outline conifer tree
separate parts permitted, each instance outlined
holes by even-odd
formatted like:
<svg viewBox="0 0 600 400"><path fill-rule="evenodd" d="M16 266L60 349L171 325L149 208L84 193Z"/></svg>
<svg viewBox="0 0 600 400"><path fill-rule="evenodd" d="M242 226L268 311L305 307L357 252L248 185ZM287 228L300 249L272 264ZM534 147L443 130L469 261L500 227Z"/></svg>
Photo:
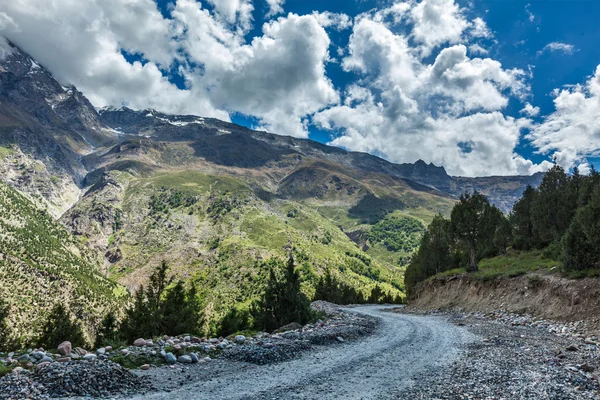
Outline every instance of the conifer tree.
<svg viewBox="0 0 600 400"><path fill-rule="evenodd" d="M118 322L114 312L111 311L105 315L100 324L100 326L96 335L95 347L101 347L107 344L112 343L117 340L119 335L118 330Z"/></svg>
<svg viewBox="0 0 600 400"><path fill-rule="evenodd" d="M269 272L269 278L263 295L259 301L254 304L253 311L255 324L256 328L263 330L272 331L292 322L303 324L307 323L312 317L312 313L310 307L310 302L304 293L300 289L300 276L295 268L293 256L290 254L289 258L286 264L283 268L277 266L277 262Z"/></svg>
<svg viewBox="0 0 600 400"><path fill-rule="evenodd" d="M8 324L8 317L10 309L9 304L4 301L5 300L0 299L0 351L5 350L11 345L11 339L10 335L11 333Z"/></svg>
<svg viewBox="0 0 600 400"><path fill-rule="evenodd" d="M78 322L73 320L65 307L62 303L57 303L51 311L46 321L37 345L48 349L55 348L61 343L68 340L74 347L85 347L86 343L81 326Z"/></svg>

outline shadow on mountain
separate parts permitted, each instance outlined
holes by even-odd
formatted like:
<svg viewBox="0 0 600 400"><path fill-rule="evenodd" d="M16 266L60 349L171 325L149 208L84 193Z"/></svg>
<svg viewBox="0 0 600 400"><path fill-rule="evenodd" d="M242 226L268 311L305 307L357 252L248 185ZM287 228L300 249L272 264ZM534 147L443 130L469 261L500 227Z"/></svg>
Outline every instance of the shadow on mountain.
<svg viewBox="0 0 600 400"><path fill-rule="evenodd" d="M214 136L208 136L200 140L196 141L190 145L194 150L195 156L204 158L208 161L219 165L230 166L245 168L253 168L267 166L273 162L279 161L282 156L297 153L290 149L286 149L278 148L244 134L238 133L229 134Z"/></svg>
<svg viewBox="0 0 600 400"><path fill-rule="evenodd" d="M352 217L361 219L361 223L374 224L386 217L386 215L395 211L404 209L405 205L402 201L396 198L388 197L379 198L371 193L369 193L360 200L360 202L350 209L348 213Z"/></svg>

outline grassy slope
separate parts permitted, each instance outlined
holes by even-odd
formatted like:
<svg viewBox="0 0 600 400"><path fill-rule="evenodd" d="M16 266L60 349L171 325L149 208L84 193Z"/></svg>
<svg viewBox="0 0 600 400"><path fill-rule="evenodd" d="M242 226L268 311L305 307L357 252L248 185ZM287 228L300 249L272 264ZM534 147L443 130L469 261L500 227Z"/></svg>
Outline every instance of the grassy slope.
<svg viewBox="0 0 600 400"><path fill-rule="evenodd" d="M0 293L11 305L10 322L23 342L30 340L39 332L39 326L48 310L57 302L66 303L76 317L83 321L86 328L93 327L98 318L108 308L115 305L125 293L122 288L106 279L98 273L98 266L85 247L45 211L36 205L27 197L7 185L0 183L0 262Z"/></svg>
<svg viewBox="0 0 600 400"><path fill-rule="evenodd" d="M323 196L298 199L291 195L286 198L265 197L257 194L256 187L265 178L260 175L256 177L214 174L190 170L158 170L149 175L132 175L128 172L112 171L110 175L123 184L123 194L117 202L102 200L101 192L87 197L77 207L86 214L86 207L92 209L95 196L101 204L111 204L113 214L118 210L120 222L108 239L106 251L120 253L121 258L110 266L110 275L132 290L144 282L153 269L163 258L168 260L174 273L180 278L197 280L203 293L210 323L216 321L233 304L246 303L259 294L268 271L263 270L261 261L274 257L285 257L292 246L304 279L304 290L311 296L316 282L325 269L331 268L344 280L367 293L378 282L388 291L398 294L403 290L403 267L398 264L399 255L388 251L382 245L373 246L366 255L340 228L340 221L330 217L327 204L335 204L337 214L353 222L350 226L368 229L370 221L362 220L360 213L351 210L360 199L323 188ZM402 210L388 210L394 215L420 215L426 223L438 211L436 207L421 201L422 207L417 209L404 206ZM444 210L450 207L452 201L425 194L441 204L440 209ZM408 201L418 200L418 193L408 192L404 195ZM388 192L388 198L396 194Z"/></svg>
<svg viewBox="0 0 600 400"><path fill-rule="evenodd" d="M499 277L514 277L526 274L532 272L547 272L559 270L560 266L560 262L545 257L542 252L537 250L531 251L517 251L511 250L506 255L502 255L492 258L481 260L479 264L480 271L470 274L476 279L484 280ZM433 279L436 277L457 275L467 273L464 268L446 271L429 279Z"/></svg>

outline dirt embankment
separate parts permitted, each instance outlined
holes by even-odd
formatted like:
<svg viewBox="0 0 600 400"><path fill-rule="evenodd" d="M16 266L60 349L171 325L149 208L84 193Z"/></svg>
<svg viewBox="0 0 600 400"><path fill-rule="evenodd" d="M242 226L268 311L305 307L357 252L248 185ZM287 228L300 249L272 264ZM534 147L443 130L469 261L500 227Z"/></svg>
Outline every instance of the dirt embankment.
<svg viewBox="0 0 600 400"><path fill-rule="evenodd" d="M442 309L460 309L468 312L475 311L490 312L500 310L516 313L528 314L545 319L564 321L574 321L585 320L589 328L596 329L600 328L600 278L569 279L556 275L530 274L512 278L504 277L485 280L476 279L466 275L433 279L419 284L408 307L421 310Z"/></svg>

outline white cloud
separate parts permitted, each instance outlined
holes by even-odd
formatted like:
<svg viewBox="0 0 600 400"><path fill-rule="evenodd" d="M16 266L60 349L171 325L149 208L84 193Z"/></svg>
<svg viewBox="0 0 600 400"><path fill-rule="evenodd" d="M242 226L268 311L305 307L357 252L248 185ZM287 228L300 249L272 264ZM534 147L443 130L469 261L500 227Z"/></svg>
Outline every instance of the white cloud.
<svg viewBox="0 0 600 400"><path fill-rule="evenodd" d="M224 19L227 23L232 24L239 23L240 29L245 30L249 29L251 27L252 19L252 14L254 7L251 0L209 0L214 7L218 15Z"/></svg>
<svg viewBox="0 0 600 400"><path fill-rule="evenodd" d="M165 112L195 114L229 120L229 113L240 112L257 117L262 127L284 134L307 137L307 116L340 100L338 94L325 74L325 65L329 60L329 37L320 24L340 27L350 23L348 16L336 14L298 16L293 14L265 24L262 35L247 41L245 35L251 26L253 6L251 0L210 0L212 11L196 0L178 0L170 10L171 18L164 18L153 0L91 0L83 3L66 0L25 0L17 2L0 0L3 11L0 15L0 32L28 52L45 66L64 84L75 84L96 105L126 105L133 108L155 108ZM185 79L185 89L178 88L166 78L166 73L174 64ZM139 55L145 62L128 63L122 52ZM276 12L283 1L270 3Z"/></svg>
<svg viewBox="0 0 600 400"><path fill-rule="evenodd" d="M600 64L594 74L584 85L577 85L568 89L556 90L554 99L555 111L545 118L544 122L534 128L527 137L539 150L542 154L549 154L555 157L561 166L569 168L588 157L595 157L600 156Z"/></svg>
<svg viewBox="0 0 600 400"><path fill-rule="evenodd" d="M469 45L468 49L470 50L468 51L474 55L480 54L478 55L486 55L490 52L489 51L478 44L471 44L473 45Z"/></svg>
<svg viewBox="0 0 600 400"><path fill-rule="evenodd" d="M534 21L536 17L535 16L530 10L531 4L527 4L525 8L525 10L528 16L528 20L531 22L533 22Z"/></svg>
<svg viewBox="0 0 600 400"><path fill-rule="evenodd" d="M475 36L490 35L489 31L484 31L482 22L468 21L453 1L434 1L427 4L401 3L406 6L363 15L356 20L348 49L348 54L341 63L345 69L360 74L362 78L345 91L342 105L334 106L316 114L313 119L314 123L337 134L332 144L355 150L381 154L396 162L412 162L421 159L444 166L452 175L527 174L548 168L548 162L537 165L514 152L525 129L532 126L532 121L526 118L513 118L502 114L511 96L524 99L530 90L524 80L528 75L520 69L507 69L494 59L467 57L467 46L459 42L468 41ZM413 30L394 30L398 21L406 19L409 14L415 22ZM437 47L442 47L432 63L424 61L427 53ZM431 21L438 21L444 28L430 35L424 28L437 26ZM474 30L481 33L468 34Z"/></svg>
<svg viewBox="0 0 600 400"><path fill-rule="evenodd" d="M210 75L218 84L213 85L212 94L215 102L227 109L239 111L246 114L259 116L264 127L271 131L307 137L308 133L303 122L304 117L339 101L339 97L331 82L325 75L325 64L329 58L330 39L315 17L311 15L301 16L289 14L287 18L281 18L263 26L264 36L254 39L250 45L242 46L234 51L234 61L229 68L214 72Z"/></svg>
<svg viewBox="0 0 600 400"><path fill-rule="evenodd" d="M412 35L416 42L422 44L422 52L426 55L430 54L433 49L445 43L455 43L459 42L463 33L470 25L462 13L458 4L453 0L425 0L415 5L410 11L410 15L414 25Z"/></svg>
<svg viewBox="0 0 600 400"><path fill-rule="evenodd" d="M545 52L558 52L569 55L573 54L576 50L574 46L570 44L558 42L552 42L548 44L542 49L543 50L538 51L538 55L540 55Z"/></svg>
<svg viewBox="0 0 600 400"><path fill-rule="evenodd" d="M526 115L532 117L538 116L540 112L540 109L541 108L532 106L528 101L525 105L525 107L520 111L521 113Z"/></svg>
<svg viewBox="0 0 600 400"><path fill-rule="evenodd" d="M341 31L350 28L352 25L352 19L348 15L341 13L333 13L327 11L323 12L313 12L313 15L322 27L327 28L332 27L339 31Z"/></svg>
<svg viewBox="0 0 600 400"><path fill-rule="evenodd" d="M266 15L267 19L269 17L275 16L284 12L283 6L285 2L285 0L266 0L267 3L269 7L269 11Z"/></svg>

